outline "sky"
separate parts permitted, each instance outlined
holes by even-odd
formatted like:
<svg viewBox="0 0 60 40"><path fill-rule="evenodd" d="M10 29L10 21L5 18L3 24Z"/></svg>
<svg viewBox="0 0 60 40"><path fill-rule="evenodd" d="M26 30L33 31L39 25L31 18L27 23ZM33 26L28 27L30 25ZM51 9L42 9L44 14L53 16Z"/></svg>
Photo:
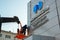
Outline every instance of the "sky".
<svg viewBox="0 0 60 40"><path fill-rule="evenodd" d="M17 16L21 22L23 27L26 23L27 25L27 3L31 0L0 0L0 13L1 17L10 17ZM18 29L18 25L19 24L15 23L11 22L13 23L2 23L2 30L9 31L16 33L17 27Z"/></svg>

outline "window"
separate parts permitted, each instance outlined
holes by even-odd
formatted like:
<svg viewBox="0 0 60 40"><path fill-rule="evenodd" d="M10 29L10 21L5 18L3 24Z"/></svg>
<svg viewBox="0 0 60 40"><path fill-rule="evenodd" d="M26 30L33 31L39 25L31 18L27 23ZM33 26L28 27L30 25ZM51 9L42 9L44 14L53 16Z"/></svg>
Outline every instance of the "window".
<svg viewBox="0 0 60 40"><path fill-rule="evenodd" d="M5 35L5 38L11 38L11 36L9 35Z"/></svg>
<svg viewBox="0 0 60 40"><path fill-rule="evenodd" d="M0 37L2 37L2 34L0 34Z"/></svg>

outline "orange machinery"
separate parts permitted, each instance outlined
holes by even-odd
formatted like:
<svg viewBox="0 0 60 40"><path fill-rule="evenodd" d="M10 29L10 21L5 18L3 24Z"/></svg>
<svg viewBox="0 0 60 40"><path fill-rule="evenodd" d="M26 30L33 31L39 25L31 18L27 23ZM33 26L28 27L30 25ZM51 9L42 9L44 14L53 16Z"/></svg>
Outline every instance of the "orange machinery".
<svg viewBox="0 0 60 40"><path fill-rule="evenodd" d="M17 29L17 35L14 37L23 40L28 35L28 31L26 30L27 29L26 25L24 26L25 27L25 31L23 29L21 22L20 22L20 29ZM25 35L27 33L27 35ZM26 32L24 33L24 32Z"/></svg>

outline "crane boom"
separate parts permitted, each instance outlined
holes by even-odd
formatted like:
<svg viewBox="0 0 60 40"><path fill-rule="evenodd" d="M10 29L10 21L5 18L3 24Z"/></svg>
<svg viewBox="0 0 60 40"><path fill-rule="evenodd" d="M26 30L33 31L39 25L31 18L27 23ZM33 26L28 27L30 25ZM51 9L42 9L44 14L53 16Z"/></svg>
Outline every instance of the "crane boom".
<svg viewBox="0 0 60 40"><path fill-rule="evenodd" d="M17 16L13 16L15 17L0 17L0 30L1 32L1 27L2 23L13 22L17 22L18 25L20 22Z"/></svg>

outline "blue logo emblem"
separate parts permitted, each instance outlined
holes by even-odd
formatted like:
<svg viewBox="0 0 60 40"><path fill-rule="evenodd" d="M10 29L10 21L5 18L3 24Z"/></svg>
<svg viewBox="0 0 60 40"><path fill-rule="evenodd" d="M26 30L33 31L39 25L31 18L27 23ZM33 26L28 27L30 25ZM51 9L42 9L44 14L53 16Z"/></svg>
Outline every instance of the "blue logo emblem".
<svg viewBox="0 0 60 40"><path fill-rule="evenodd" d="M37 13L37 11L42 9L43 5L43 2L41 1L37 4L39 5L35 5L33 9L33 12L36 13Z"/></svg>

